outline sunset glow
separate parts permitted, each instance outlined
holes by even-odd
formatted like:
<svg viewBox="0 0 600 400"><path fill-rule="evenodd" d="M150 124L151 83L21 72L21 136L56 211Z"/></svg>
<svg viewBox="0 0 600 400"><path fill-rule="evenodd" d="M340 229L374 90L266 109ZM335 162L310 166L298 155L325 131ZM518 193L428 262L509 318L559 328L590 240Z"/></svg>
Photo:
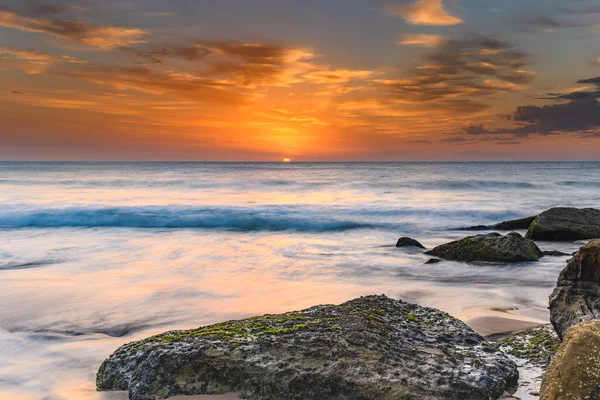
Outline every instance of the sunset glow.
<svg viewBox="0 0 600 400"><path fill-rule="evenodd" d="M272 160L285 151L302 161L353 160L507 160L597 159L599 126L597 97L600 92L597 16L600 11L584 0L560 10L541 0L530 0L497 6L472 0L449 1L431 0L329 1L323 4L282 3L270 0L204 2L85 2L75 5L57 0L30 2L8 0L0 10L0 83L5 90L0 92L0 159L139 160Z"/></svg>

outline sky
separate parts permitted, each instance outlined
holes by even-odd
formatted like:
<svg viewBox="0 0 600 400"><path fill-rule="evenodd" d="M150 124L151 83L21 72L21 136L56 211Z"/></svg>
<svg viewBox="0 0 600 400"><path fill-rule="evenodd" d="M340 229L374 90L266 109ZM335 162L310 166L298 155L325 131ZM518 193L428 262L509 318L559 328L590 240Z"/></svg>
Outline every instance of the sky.
<svg viewBox="0 0 600 400"><path fill-rule="evenodd" d="M296 161L443 161L600 160L600 0L173 0L69 1L53 0L0 0L0 160L210 161L279 161L286 157Z"/></svg>

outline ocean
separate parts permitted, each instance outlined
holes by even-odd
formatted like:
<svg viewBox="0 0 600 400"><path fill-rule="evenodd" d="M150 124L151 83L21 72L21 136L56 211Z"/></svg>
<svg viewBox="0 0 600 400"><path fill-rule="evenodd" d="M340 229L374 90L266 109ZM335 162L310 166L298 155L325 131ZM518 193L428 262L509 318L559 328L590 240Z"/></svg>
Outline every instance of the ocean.
<svg viewBox="0 0 600 400"><path fill-rule="evenodd" d="M121 344L171 329L182 329L255 315L288 311L325 303L339 303L362 295L382 294L441 309L465 321L502 310L525 310L523 317L547 322L547 300L568 257L546 257L537 263L475 265L453 262L423 265L429 257L414 249L396 249L395 244L399 236L410 236L431 247L469 234L455 228L534 215L553 206L600 207L600 163L106 163L2 162L0 166L0 399L54 400L125 399L125 395L95 392L95 374L101 362ZM575 251L580 243L541 243L542 250Z"/></svg>

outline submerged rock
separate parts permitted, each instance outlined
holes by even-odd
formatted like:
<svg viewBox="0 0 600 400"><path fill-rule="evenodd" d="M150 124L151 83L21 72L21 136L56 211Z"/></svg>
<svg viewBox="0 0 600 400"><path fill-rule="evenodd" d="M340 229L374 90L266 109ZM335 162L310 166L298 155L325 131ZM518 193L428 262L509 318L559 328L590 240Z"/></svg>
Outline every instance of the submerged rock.
<svg viewBox="0 0 600 400"><path fill-rule="evenodd" d="M600 238L600 210L589 208L582 209L572 208L561 207L557 208L553 208L542 213L533 221L525 237L533 240L556 241L573 241Z"/></svg>
<svg viewBox="0 0 600 400"><path fill-rule="evenodd" d="M600 239L591 241L580 249L570 260L559 276L557 286L550 297L550 303L551 321L557 332L561 337L569 327L583 321L596 319L600 319Z"/></svg>
<svg viewBox="0 0 600 400"><path fill-rule="evenodd" d="M442 260L437 258L430 258L429 260L424 263L425 264L436 264L442 262Z"/></svg>
<svg viewBox="0 0 600 400"><path fill-rule="evenodd" d="M573 326L565 333L564 340L550 364L542 381L540 397L541 400L576 399L600 399L600 321L592 321Z"/></svg>
<svg viewBox="0 0 600 400"><path fill-rule="evenodd" d="M478 261L495 262L510 262L537 261L543 256L542 252L533 241L525 238L516 232L512 232L504 236L498 233L493 233L471 236L436 247L424 254L430 255L448 260L472 262Z"/></svg>
<svg viewBox="0 0 600 400"><path fill-rule="evenodd" d="M178 395L236 393L247 399L310 400L334 399L339 400L456 399L469 400L498 399L508 385L514 385L518 378L516 365L463 323L441 311L391 299L384 296L367 296L338 305L317 306L301 311L232 321L187 331L172 331L122 346L101 365L97 375L98 390L129 390L130 400L144 400Z"/></svg>
<svg viewBox="0 0 600 400"><path fill-rule="evenodd" d="M543 251L543 255L546 256L571 256L572 254L567 253L555 250L552 250L548 251Z"/></svg>
<svg viewBox="0 0 600 400"><path fill-rule="evenodd" d="M396 247L417 247L422 249L426 249L426 247L416 240L408 237L401 237L397 242Z"/></svg>
<svg viewBox="0 0 600 400"><path fill-rule="evenodd" d="M536 216L529 217L513 220L506 221L499 223L495 225L495 229L502 230L524 230L528 229L533 221L535 220Z"/></svg>
<svg viewBox="0 0 600 400"><path fill-rule="evenodd" d="M469 230L473 231L480 230L503 230L507 231L520 230L527 230L536 217L537 216L528 217L519 219L506 221L492 225L479 225L462 228L458 230Z"/></svg>

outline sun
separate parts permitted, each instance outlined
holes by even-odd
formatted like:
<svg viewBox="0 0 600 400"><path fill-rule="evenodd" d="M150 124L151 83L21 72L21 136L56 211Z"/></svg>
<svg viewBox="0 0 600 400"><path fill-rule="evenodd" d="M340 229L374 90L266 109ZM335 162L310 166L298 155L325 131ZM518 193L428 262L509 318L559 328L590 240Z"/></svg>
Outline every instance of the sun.
<svg viewBox="0 0 600 400"><path fill-rule="evenodd" d="M286 163L290 163L291 161L291 159L289 158L283 158L282 162Z"/></svg>

